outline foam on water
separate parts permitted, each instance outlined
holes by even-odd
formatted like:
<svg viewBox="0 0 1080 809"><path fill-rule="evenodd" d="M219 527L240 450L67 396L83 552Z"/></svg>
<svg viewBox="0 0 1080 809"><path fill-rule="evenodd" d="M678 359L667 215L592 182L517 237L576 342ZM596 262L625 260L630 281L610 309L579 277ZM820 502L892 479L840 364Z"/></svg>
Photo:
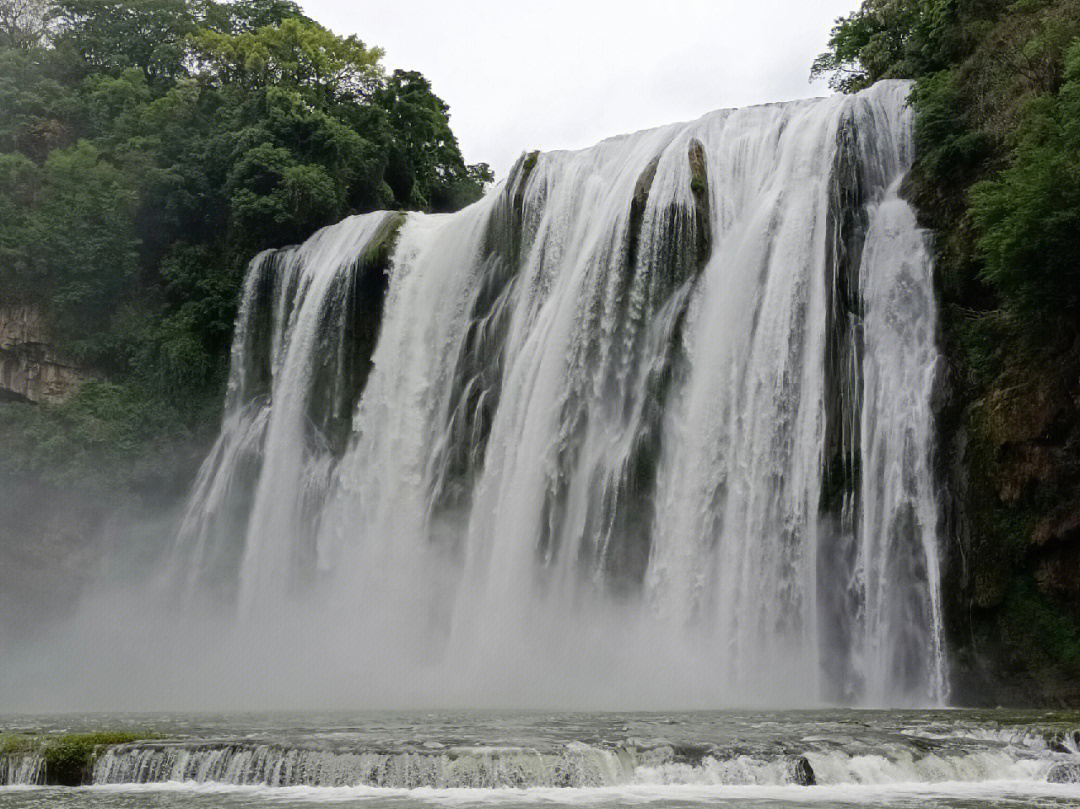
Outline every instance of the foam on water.
<svg viewBox="0 0 1080 809"><path fill-rule="evenodd" d="M795 717L774 721L771 717L683 719L675 725L657 724L655 716L604 723L605 731L587 717L557 722L546 732L532 721L477 727L478 734L506 736L503 744L456 744L443 734L460 725L459 721L425 719L420 738L404 741L407 725L378 742L391 725L369 738L323 730L302 732L305 745L290 744L278 730L261 742L248 733L231 739L205 738L136 742L100 748L85 780L92 785L186 784L334 789L360 787L405 791L608 790L708 787L782 787L809 782L820 788L922 789L934 784L953 790L960 785L1042 787L1055 766L1075 767L1079 754L1062 740L1074 742L1076 734L1057 728L997 727L961 719L949 730L940 719L890 718L876 731L856 713L839 718ZM42 785L49 779L42 752L0 756L0 785ZM647 740L626 733L668 727L677 741L657 737ZM579 735L591 741L559 741L551 733ZM1080 796L1080 783L1057 785ZM531 739L529 743L508 743L518 734Z"/></svg>

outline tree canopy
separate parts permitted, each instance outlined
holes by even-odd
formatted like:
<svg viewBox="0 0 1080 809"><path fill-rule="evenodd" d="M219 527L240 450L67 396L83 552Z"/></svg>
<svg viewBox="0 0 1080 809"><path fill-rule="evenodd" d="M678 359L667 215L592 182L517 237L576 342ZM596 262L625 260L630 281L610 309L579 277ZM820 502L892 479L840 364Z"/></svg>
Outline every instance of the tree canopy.
<svg viewBox="0 0 1080 809"><path fill-rule="evenodd" d="M316 229L349 215L381 207L449 211L475 201L492 177L486 166L466 166L449 123L449 109L420 73L383 70L381 50L353 37L340 37L304 15L292 0L0 0L0 292L6 302L29 301L47 311L58 341L74 357L181 410L219 400L239 286L246 263L257 251L303 240Z"/></svg>
<svg viewBox="0 0 1080 809"><path fill-rule="evenodd" d="M933 210L940 243L939 270L947 287L967 305L1006 312L1013 327L1040 341L1048 322L1069 331L1080 321L1080 274L1076 260L1080 226L1080 5L1073 0L865 0L860 8L835 23L827 51L814 62L812 76L828 75L833 87L850 93L883 78L915 79L911 102L916 110L917 184L924 212Z"/></svg>
<svg viewBox="0 0 1080 809"><path fill-rule="evenodd" d="M0 0L0 305L29 304L45 315L55 346L74 361L92 368L107 381L87 384L68 404L30 409L12 404L0 414L0 427L8 451L0 466L24 476L33 467L53 478L126 480L123 486L137 486L143 459L182 441L193 430L208 436L216 426L227 370L227 357L244 268L257 251L303 241L317 229L351 214L384 208L450 211L475 201L493 177L487 165L466 166L449 123L449 109L419 72L383 70L381 50L354 37L340 37L303 14L293 0Z"/></svg>

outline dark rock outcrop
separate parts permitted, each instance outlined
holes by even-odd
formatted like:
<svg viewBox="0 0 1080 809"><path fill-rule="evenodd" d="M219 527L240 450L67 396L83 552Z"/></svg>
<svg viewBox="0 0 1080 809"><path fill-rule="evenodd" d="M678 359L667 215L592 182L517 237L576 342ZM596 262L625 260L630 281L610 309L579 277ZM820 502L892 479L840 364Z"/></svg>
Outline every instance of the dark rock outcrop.
<svg viewBox="0 0 1080 809"><path fill-rule="evenodd" d="M695 205L695 216L696 250L699 266L703 266L709 255L711 246L709 184L706 158L703 144L695 138L690 141L688 151L688 158L691 176L691 189Z"/></svg>
<svg viewBox="0 0 1080 809"><path fill-rule="evenodd" d="M1080 783L1080 763L1070 762L1061 762L1052 766L1047 776L1047 782L1060 784L1069 783Z"/></svg>
<svg viewBox="0 0 1080 809"><path fill-rule="evenodd" d="M812 786L816 785L816 776L808 760L805 756L798 756L791 760L788 765L787 779L789 783L796 784L802 786Z"/></svg>

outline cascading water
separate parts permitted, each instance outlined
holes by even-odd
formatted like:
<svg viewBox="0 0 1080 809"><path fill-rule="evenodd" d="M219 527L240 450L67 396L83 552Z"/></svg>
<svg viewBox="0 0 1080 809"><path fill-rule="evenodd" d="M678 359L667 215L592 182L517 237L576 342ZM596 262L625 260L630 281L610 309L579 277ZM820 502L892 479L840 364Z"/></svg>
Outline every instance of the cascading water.
<svg viewBox="0 0 1080 809"><path fill-rule="evenodd" d="M209 458L204 464L180 532L179 563L190 585L236 578L251 605L276 595L305 568L303 544L274 542L281 535L300 537L319 509L332 463L332 442L348 418L367 369L357 319L371 312L356 311L358 291L370 295L370 286L362 284L378 257L367 250L390 232L400 217L389 212L350 219L319 232L301 247L263 254L254 259L246 279L234 346L223 430Z"/></svg>
<svg viewBox="0 0 1080 809"><path fill-rule="evenodd" d="M523 789L542 802L617 805L687 797L686 788L707 788L698 797L711 805L726 798L745 798L755 806L769 799L772 787L787 790L786 803L799 802L803 786L818 786L810 802L832 805L938 805L933 799L911 800L910 792L932 790L967 797L962 806L1000 805L969 800L980 792L995 798L1010 792L1030 799L1022 805L1076 806L1080 734L1068 718L1049 719L1045 712L877 712L871 723L861 711L787 713L695 712L687 714L450 713L250 717L157 717L155 739L98 746L76 783L106 787L111 794L135 784L169 792L209 789L218 798L226 791L239 795L238 805L250 805L268 789L307 787L306 801L346 801L359 792L370 801L378 795L363 788L391 789L395 804L409 802L402 790L422 789L425 801L462 803L464 794L431 793L441 790L497 790L471 799L521 806ZM56 734L21 737L37 749L0 754L0 787L54 784L58 776L46 750ZM603 790L573 797L566 788ZM1039 794L1064 801L1030 801ZM288 801L289 793L277 793L272 802ZM895 804L886 801L890 793L902 799ZM244 787L246 794L219 787Z"/></svg>
<svg viewBox="0 0 1080 809"><path fill-rule="evenodd" d="M945 697L930 397L937 361L930 256L898 187L910 162L908 84L887 81L854 96L718 112L693 122L611 139L585 151L529 155L481 202L452 216L369 214L326 229L302 246L256 258L249 272L236 334L225 426L196 486L173 560L190 605L236 615L235 643L307 650L324 668L345 670L361 699L544 704L804 705L836 700L877 705L938 703Z"/></svg>

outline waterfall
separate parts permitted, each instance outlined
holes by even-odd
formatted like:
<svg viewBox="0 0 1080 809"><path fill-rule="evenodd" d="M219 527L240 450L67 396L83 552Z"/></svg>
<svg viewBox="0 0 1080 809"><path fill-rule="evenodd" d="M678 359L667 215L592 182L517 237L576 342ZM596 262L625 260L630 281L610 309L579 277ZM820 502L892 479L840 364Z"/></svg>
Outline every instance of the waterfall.
<svg viewBox="0 0 1080 809"><path fill-rule="evenodd" d="M253 261L246 279L233 349L223 431L203 466L180 532L180 564L190 582L235 578L252 603L279 594L285 583L303 574L305 547L298 542L278 543L271 538L287 534L298 539L318 511L332 462L332 442L347 430L353 404L367 371L363 350L364 315L362 293L371 296L371 283L365 277L381 274L378 246L392 234L398 215L383 213L349 219L321 231L300 247L262 254Z"/></svg>
<svg viewBox="0 0 1080 809"><path fill-rule="evenodd" d="M227 616L239 647L312 657L321 669L339 670L362 701L428 699L468 704L812 705L835 701L875 705L937 704L946 698L930 395L938 363L930 253L899 187L912 159L907 83L883 82L857 95L717 112L696 121L610 139L583 151L528 154L486 198L455 215L368 213L321 231L300 247L262 254L249 267L235 338L222 434L200 473L176 546L171 576L192 608Z"/></svg>

